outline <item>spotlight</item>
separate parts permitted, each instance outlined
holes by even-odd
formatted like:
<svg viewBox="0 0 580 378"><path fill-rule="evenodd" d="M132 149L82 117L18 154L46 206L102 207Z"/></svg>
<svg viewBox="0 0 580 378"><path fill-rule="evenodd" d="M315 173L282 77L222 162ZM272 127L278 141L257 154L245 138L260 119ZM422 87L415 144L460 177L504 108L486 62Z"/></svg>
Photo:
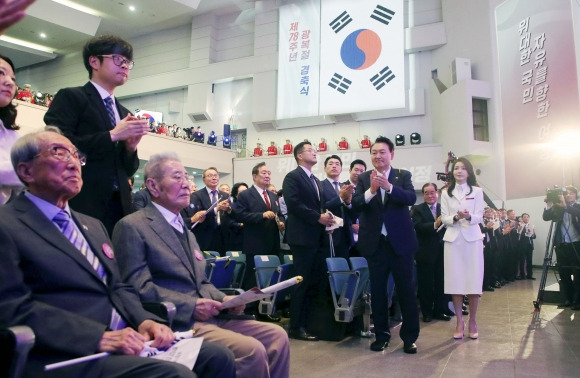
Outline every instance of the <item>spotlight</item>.
<svg viewBox="0 0 580 378"><path fill-rule="evenodd" d="M410 134L410 144L413 145L417 145L421 143L421 135L419 134L420 133L414 132Z"/></svg>
<svg viewBox="0 0 580 378"><path fill-rule="evenodd" d="M405 144L405 136L401 134L397 134L395 137L395 145L398 146L404 146Z"/></svg>
<svg viewBox="0 0 580 378"><path fill-rule="evenodd" d="M229 148L231 148L231 141L229 137L224 137L223 142L223 148L231 149Z"/></svg>

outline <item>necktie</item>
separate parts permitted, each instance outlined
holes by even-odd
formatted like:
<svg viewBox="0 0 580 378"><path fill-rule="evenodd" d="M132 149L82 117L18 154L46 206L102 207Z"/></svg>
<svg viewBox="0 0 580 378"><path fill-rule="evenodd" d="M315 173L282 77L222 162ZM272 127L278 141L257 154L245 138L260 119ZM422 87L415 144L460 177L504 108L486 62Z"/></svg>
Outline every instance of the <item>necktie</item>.
<svg viewBox="0 0 580 378"><path fill-rule="evenodd" d="M211 199L212 204L214 204L217 200L217 192L216 190L212 190L211 193L212 194Z"/></svg>
<svg viewBox="0 0 580 378"><path fill-rule="evenodd" d="M53 219L54 223L56 223L64 235L81 253L87 260L106 285L106 273L103 267L100 263L98 259L91 250L85 238L71 221L70 216L66 211L62 210L57 213ZM127 325L113 306L110 327L111 330L117 330L125 328Z"/></svg>
<svg viewBox="0 0 580 378"><path fill-rule="evenodd" d="M337 181L334 181L333 184L336 192L338 195L340 191L339 184Z"/></svg>
<svg viewBox="0 0 580 378"><path fill-rule="evenodd" d="M111 124L111 129L115 127L116 125L116 121L115 114L113 108L113 101L111 97L109 96L104 99L105 106L107 110Z"/></svg>
<svg viewBox="0 0 580 378"><path fill-rule="evenodd" d="M310 178L317 194L317 196L320 200L320 194L318 188L318 186L316 182L315 176L312 174L311 173Z"/></svg>
<svg viewBox="0 0 580 378"><path fill-rule="evenodd" d="M436 205L432 205L430 206L433 217L436 221L437 217Z"/></svg>
<svg viewBox="0 0 580 378"><path fill-rule="evenodd" d="M212 204L216 203L218 201L217 194L217 190L212 190L211 193L212 194L211 199ZM218 210L217 209L217 204L214 208L214 214L216 214L216 218L215 218L217 225L220 225L220 215Z"/></svg>
<svg viewBox="0 0 580 378"><path fill-rule="evenodd" d="M265 189L263 192L263 196L268 209L269 210L271 210L271 204L269 200L268 195Z"/></svg>

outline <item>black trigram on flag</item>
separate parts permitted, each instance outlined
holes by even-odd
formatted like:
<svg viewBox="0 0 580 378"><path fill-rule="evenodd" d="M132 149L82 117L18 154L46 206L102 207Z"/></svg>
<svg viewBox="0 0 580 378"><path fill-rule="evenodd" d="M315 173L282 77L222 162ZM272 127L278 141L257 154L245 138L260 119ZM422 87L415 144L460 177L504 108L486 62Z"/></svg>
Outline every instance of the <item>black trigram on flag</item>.
<svg viewBox="0 0 580 378"><path fill-rule="evenodd" d="M352 81L342 76L335 72L329 83L328 84L331 88L335 89L339 92L343 94L346 94L346 92L349 88L352 83Z"/></svg>
<svg viewBox="0 0 580 378"><path fill-rule="evenodd" d="M386 66L377 74L373 76L370 80L373 85L377 91L381 89L382 88L393 79L396 77L388 66Z"/></svg>
<svg viewBox="0 0 580 378"><path fill-rule="evenodd" d="M348 15L347 11L344 11L329 24L334 32L337 33L339 32L347 25L353 20L349 14Z"/></svg>
<svg viewBox="0 0 580 378"><path fill-rule="evenodd" d="M391 10L380 5L377 5L375 9L373 11L370 17L386 25L388 25L395 13L395 12Z"/></svg>

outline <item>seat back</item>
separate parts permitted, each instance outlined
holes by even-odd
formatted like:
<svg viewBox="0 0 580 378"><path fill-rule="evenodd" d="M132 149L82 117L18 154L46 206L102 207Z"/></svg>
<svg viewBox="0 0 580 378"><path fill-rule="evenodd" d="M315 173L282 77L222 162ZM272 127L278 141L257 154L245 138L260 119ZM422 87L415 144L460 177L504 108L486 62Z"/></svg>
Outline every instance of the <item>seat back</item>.
<svg viewBox="0 0 580 378"><path fill-rule="evenodd" d="M285 265L286 264L293 264L293 256L291 255L284 255L283 257Z"/></svg>
<svg viewBox="0 0 580 378"><path fill-rule="evenodd" d="M341 322L351 322L354 317L354 307L356 300L355 293L357 292L360 280L359 272L351 270L346 258L326 258L330 286L335 310L335 320Z"/></svg>
<svg viewBox="0 0 580 378"><path fill-rule="evenodd" d="M355 294L355 298L359 298L362 295L370 292L370 277L367 259L363 257L351 257L350 262L352 270L360 272L360 282L358 290Z"/></svg>
<svg viewBox="0 0 580 378"><path fill-rule="evenodd" d="M236 263L232 285L233 288L241 288L242 283L243 283L246 272L246 255L239 251L227 251L225 255L231 258L231 259L236 261Z"/></svg>
<svg viewBox="0 0 580 378"><path fill-rule="evenodd" d="M210 274L208 278L211 283L217 288L231 288L235 270L236 262L228 257L221 257L210 263L211 269Z"/></svg>
<svg viewBox="0 0 580 378"><path fill-rule="evenodd" d="M35 343L35 335L31 328L27 326L16 326L12 327L0 329L0 349L1 353L0 372L0 376L11 378L19 378L22 374L23 370L25 366L28 353Z"/></svg>
<svg viewBox="0 0 580 378"><path fill-rule="evenodd" d="M276 270L280 265L280 261L278 256L274 255L256 255L254 257L256 280L257 284L260 289L269 286L271 281L272 276Z"/></svg>

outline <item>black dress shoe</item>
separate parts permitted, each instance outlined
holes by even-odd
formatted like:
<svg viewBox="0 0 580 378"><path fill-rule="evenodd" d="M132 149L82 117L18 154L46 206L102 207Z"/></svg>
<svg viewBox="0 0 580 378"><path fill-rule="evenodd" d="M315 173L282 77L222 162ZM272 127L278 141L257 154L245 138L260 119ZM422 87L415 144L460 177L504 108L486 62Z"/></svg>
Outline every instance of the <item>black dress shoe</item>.
<svg viewBox="0 0 580 378"><path fill-rule="evenodd" d="M382 351L386 348L387 348L389 344L389 340L377 340L372 343L371 342L370 349L372 351L378 351L378 352Z"/></svg>
<svg viewBox="0 0 580 378"><path fill-rule="evenodd" d="M571 305L571 310L580 310L580 303L575 303Z"/></svg>
<svg viewBox="0 0 580 378"><path fill-rule="evenodd" d="M409 343L405 342L404 345L404 352L408 354L416 354L417 352L417 347L415 343Z"/></svg>
<svg viewBox="0 0 580 378"><path fill-rule="evenodd" d="M484 286L483 291L493 292L496 290L493 287L489 286L486 287L485 288Z"/></svg>
<svg viewBox="0 0 580 378"><path fill-rule="evenodd" d="M530 280L536 280L536 278L532 276L527 276L527 279Z"/></svg>
<svg viewBox="0 0 580 378"><path fill-rule="evenodd" d="M455 315L455 313L450 310L445 310L447 311L443 311L444 314L450 317L456 316Z"/></svg>
<svg viewBox="0 0 580 378"><path fill-rule="evenodd" d="M310 334L303 328L300 328L296 329L290 329L288 333L289 337L297 340L308 341L319 341L318 337Z"/></svg>
<svg viewBox="0 0 580 378"><path fill-rule="evenodd" d="M452 318L444 313L440 313L433 316L434 320L435 319L446 321L450 321L451 319Z"/></svg>
<svg viewBox="0 0 580 378"><path fill-rule="evenodd" d="M501 288L502 286L501 282L500 281L496 281L493 286L495 288Z"/></svg>
<svg viewBox="0 0 580 378"><path fill-rule="evenodd" d="M280 322L281 320L281 318L276 316L266 314L262 314L258 313L255 316L258 321L269 322Z"/></svg>
<svg viewBox="0 0 580 378"><path fill-rule="evenodd" d="M433 316L427 315L423 315L423 321L426 323L431 322L433 318L431 317Z"/></svg>

